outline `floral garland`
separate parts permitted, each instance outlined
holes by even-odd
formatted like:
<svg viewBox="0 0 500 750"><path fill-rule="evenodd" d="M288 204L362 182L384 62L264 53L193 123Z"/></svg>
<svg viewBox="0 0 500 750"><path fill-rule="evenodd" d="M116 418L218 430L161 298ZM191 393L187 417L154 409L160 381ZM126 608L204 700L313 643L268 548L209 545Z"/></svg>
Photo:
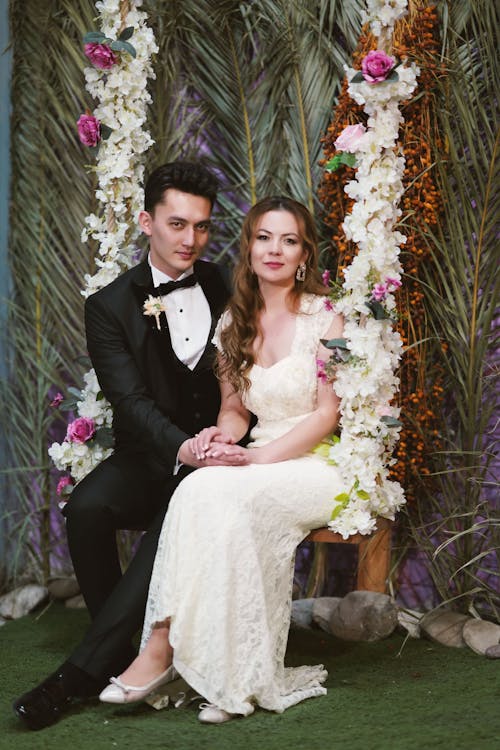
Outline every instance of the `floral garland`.
<svg viewBox="0 0 500 750"><path fill-rule="evenodd" d="M328 460L339 467L345 491L335 497L336 504L328 527L346 538L354 533L369 534L375 529L377 515L392 519L405 500L403 490L399 483L389 479L389 468L395 460L392 456L401 425L398 419L399 409L392 405L400 382L395 373L402 353L401 337L392 327L396 304L393 292L401 285L401 266L399 260L399 246L406 241L406 237L394 228L402 213L399 206L403 193L404 158L396 152L398 132L403 119L399 109L400 102L409 99L416 86L417 66L399 64L380 47L387 47L392 37L394 22L406 12L406 0L368 0L366 17L379 41L379 49L370 51L362 61L361 71L346 67L349 94L368 116L367 125L348 125L334 143L339 153L324 166L328 170L338 169L343 163L357 168L355 178L346 184L344 190L355 203L343 223L345 237L358 245L358 253L344 273L343 287L334 289L331 296L336 308L345 317L344 338L327 342L333 356L319 374L335 371L335 390L340 399L341 421L340 438L335 438L327 453Z"/></svg>
<svg viewBox="0 0 500 750"><path fill-rule="evenodd" d="M86 297L113 281L117 276L132 265L138 234L136 218L143 205L143 155L154 142L144 126L151 97L145 84L148 78L155 78L151 58L158 50L152 30L146 25L147 15L138 9L143 0L101 0L96 3L100 31L90 32L84 37L84 53L93 65L85 68L86 89L98 102L92 114L88 111L79 118L77 125L80 141L96 155L95 170L98 184L95 196L101 205L101 210L86 217L81 239L86 242L91 238L98 243L97 271L92 275L86 274L82 295ZM58 484L58 494L64 496L71 492L74 482L78 482L112 452L112 410L99 388L95 372L91 370L84 376L85 386L81 392L71 388L74 398L63 401L59 394L51 403L67 410L76 409L78 417L69 424L64 442L50 445L49 453L57 469L70 472Z"/></svg>

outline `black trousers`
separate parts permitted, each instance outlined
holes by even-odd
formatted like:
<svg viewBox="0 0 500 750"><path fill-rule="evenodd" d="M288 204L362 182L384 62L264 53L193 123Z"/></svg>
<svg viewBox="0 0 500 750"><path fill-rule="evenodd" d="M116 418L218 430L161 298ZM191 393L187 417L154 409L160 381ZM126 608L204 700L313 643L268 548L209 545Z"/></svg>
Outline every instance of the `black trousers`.
<svg viewBox="0 0 500 750"><path fill-rule="evenodd" d="M68 542L75 573L90 614L92 622L83 639L69 658L70 662L101 682L122 671L134 656L131 639L142 626L150 579L161 528L171 495L181 480L191 469L183 466L176 477L153 469L145 456L129 451L119 451L101 464L78 484L65 508ZM134 556L123 574L120 567L116 536L118 529L145 529Z"/></svg>

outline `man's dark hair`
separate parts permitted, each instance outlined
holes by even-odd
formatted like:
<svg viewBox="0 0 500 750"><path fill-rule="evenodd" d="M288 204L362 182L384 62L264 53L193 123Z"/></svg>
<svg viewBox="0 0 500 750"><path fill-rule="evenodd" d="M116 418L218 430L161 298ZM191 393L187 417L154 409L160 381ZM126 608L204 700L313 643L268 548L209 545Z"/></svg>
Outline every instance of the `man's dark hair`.
<svg viewBox="0 0 500 750"><path fill-rule="evenodd" d="M207 198L210 202L212 207L215 201L219 184L214 174L201 164L185 161L176 161L159 166L150 174L145 186L145 210L152 213L156 205L162 203L165 190L173 188L186 193Z"/></svg>

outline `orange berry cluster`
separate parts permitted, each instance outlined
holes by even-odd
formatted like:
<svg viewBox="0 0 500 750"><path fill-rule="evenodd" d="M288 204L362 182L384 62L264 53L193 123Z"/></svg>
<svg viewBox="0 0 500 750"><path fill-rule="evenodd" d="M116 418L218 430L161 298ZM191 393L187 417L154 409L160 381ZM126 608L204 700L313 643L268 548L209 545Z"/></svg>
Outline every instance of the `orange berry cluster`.
<svg viewBox="0 0 500 750"><path fill-rule="evenodd" d="M401 251L401 259L404 269L403 285L396 295L399 317L398 327L405 349L399 373L401 381L399 397L403 427L395 452L397 460L391 475L404 485L409 501L414 499L421 476L429 473L426 457L440 446L439 425L439 409L442 399L442 375L431 362L431 348L423 342L429 336L420 277L423 264L431 262L430 252L422 233L433 229L440 220L442 206L432 169L431 142L439 147L439 134L434 130L433 95L436 82L444 73L439 63L438 17L435 7L425 7L411 2L409 15L397 23L393 43L393 54L398 60L411 59L421 68L417 89L403 110L405 120L400 136L406 161L404 178L405 192L401 203L404 225L402 230L408 239ZM344 184L355 176L354 169L346 167L324 176L319 193L324 209L326 223L332 227L333 252L338 254L337 279L341 284L343 269L352 261L357 249L353 243L347 242L342 230L343 217L352 209L352 202L343 191ZM347 81L344 81L332 121L323 140L325 155L323 164L335 154L334 142L346 125L367 120L361 108L352 101L347 92ZM360 38L352 66L360 69L360 61L377 43L372 35L364 33Z"/></svg>

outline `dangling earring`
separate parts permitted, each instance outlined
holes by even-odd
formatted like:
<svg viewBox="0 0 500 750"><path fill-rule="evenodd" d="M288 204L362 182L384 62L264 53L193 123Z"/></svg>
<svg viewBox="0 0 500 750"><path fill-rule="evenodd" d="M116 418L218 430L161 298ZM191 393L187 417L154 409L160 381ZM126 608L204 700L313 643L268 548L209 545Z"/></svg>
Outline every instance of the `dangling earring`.
<svg viewBox="0 0 500 750"><path fill-rule="evenodd" d="M296 280L300 282L304 282L306 277L306 268L307 268L305 263L301 263L298 267L296 273Z"/></svg>

